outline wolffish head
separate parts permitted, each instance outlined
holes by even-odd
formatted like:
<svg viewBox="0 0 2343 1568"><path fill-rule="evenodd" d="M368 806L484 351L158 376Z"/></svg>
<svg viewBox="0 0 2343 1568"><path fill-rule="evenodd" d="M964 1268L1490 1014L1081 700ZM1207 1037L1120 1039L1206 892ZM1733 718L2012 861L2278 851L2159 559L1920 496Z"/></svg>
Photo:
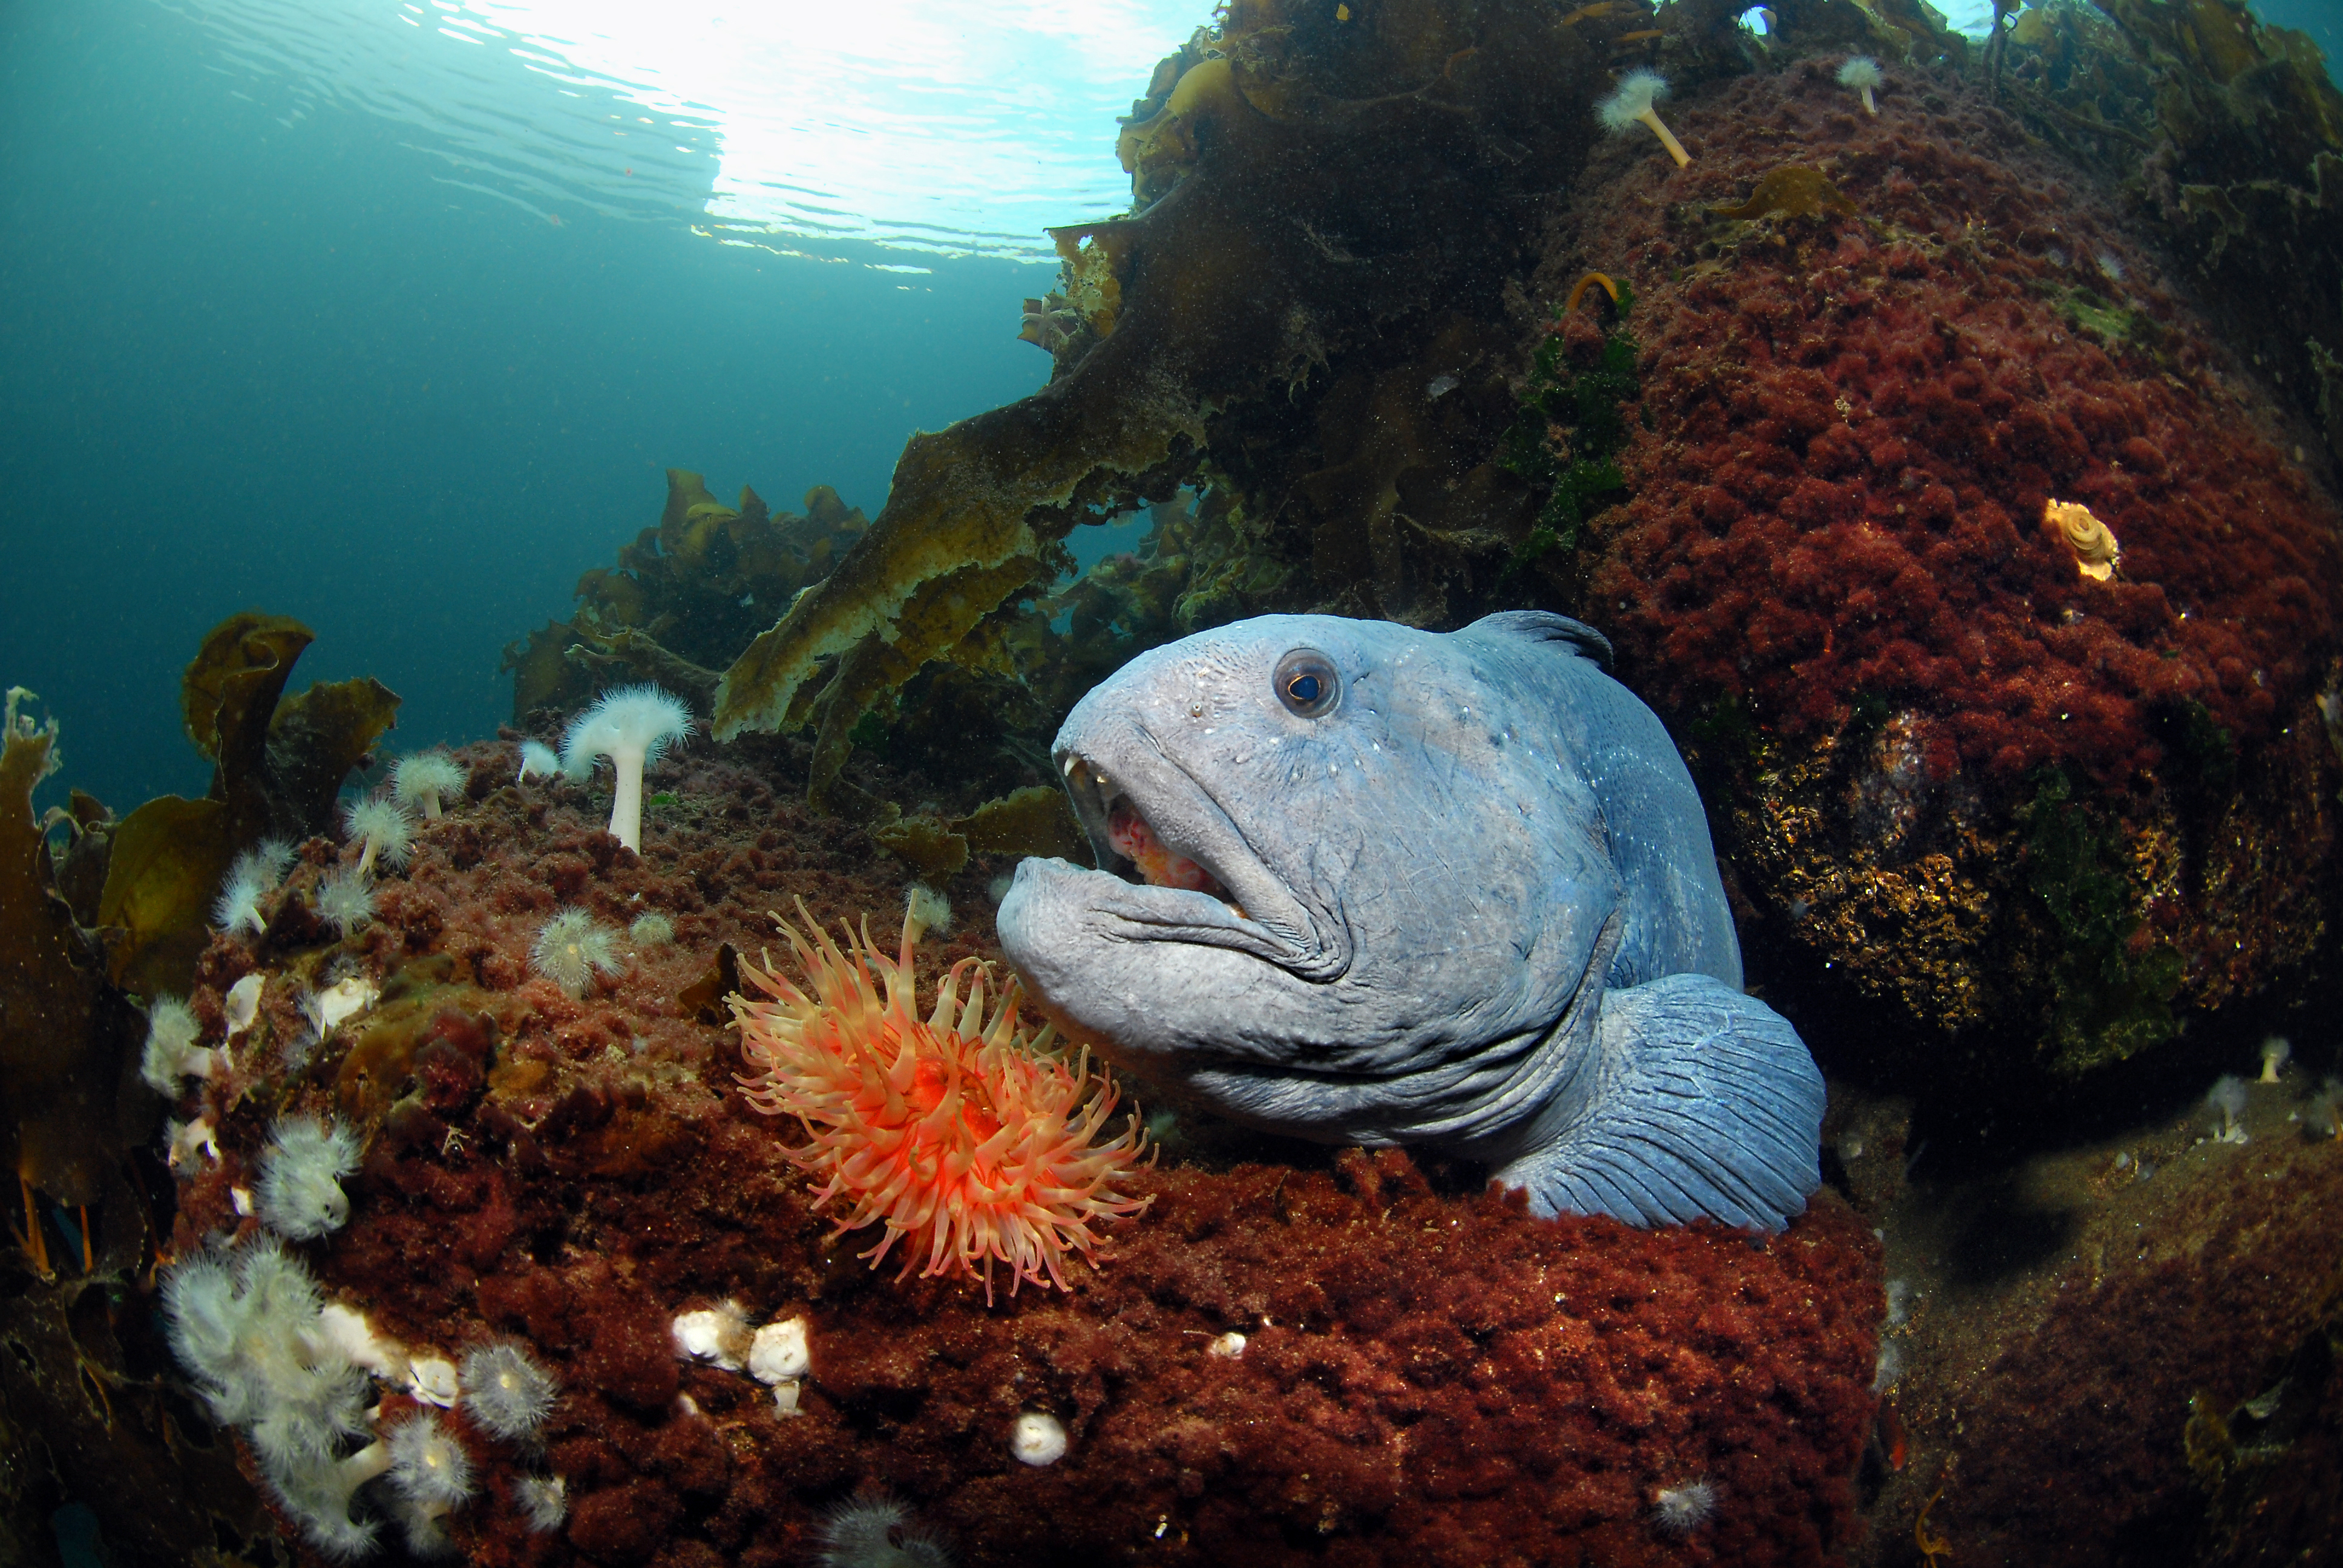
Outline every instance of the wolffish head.
<svg viewBox="0 0 2343 1568"><path fill-rule="evenodd" d="M1175 1076L1237 1118L1322 1139L1464 1138L1534 1094L1533 1049L1575 994L1620 899L1594 799L1574 760L1557 756L1552 693L1522 689L1520 649L1473 630L1447 636L1330 617L1267 617L1202 634L1143 656L1085 698L1060 732L1053 755L1103 869L1027 859L1000 910L1001 939L1038 1002L1062 1025L1151 1074Z"/></svg>

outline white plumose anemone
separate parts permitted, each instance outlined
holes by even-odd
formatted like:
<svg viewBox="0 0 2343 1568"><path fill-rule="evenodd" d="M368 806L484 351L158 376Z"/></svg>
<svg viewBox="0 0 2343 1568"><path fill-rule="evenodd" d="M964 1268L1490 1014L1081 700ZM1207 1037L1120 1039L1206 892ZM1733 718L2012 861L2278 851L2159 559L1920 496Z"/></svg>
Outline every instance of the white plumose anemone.
<svg viewBox="0 0 2343 1568"><path fill-rule="evenodd" d="M574 781L584 781L597 758L608 757L614 769L615 785L609 831L630 849L639 851L643 769L671 744L690 735L691 717L681 700L656 686L643 685L612 690L571 723L564 736L562 770Z"/></svg>
<svg viewBox="0 0 2343 1568"><path fill-rule="evenodd" d="M349 834L362 841L363 847L357 870L361 875L371 871L377 860L393 870L403 867L411 856L415 839L415 819L407 807L397 799L370 798L353 801L345 806L344 819Z"/></svg>
<svg viewBox="0 0 2343 1568"><path fill-rule="evenodd" d="M1658 137L1680 168L1691 161L1687 151L1658 116L1653 105L1668 93L1668 83L1659 73L1637 68L1622 77L1614 94L1597 106L1596 114L1605 128L1614 134L1623 134L1636 123L1645 126Z"/></svg>
<svg viewBox="0 0 2343 1568"><path fill-rule="evenodd" d="M158 995L150 1006L148 1033L142 1058L142 1078L159 1093L176 1100L183 1077L211 1078L223 1070L221 1052L200 1046L200 1023L184 999Z"/></svg>
<svg viewBox="0 0 2343 1568"><path fill-rule="evenodd" d="M372 921L377 912L375 895L368 876L354 868L336 869L318 879L315 891L315 908L319 919L345 939Z"/></svg>
<svg viewBox="0 0 2343 1568"><path fill-rule="evenodd" d="M1844 62L1836 75L1838 84L1858 93L1867 113L1875 116L1877 113L1874 92L1885 84L1884 73L1875 58L1865 55L1852 55Z"/></svg>
<svg viewBox="0 0 2343 1568"><path fill-rule="evenodd" d="M259 906L259 900L276 889L295 856L292 848L282 840L266 839L236 855L213 904L213 924L226 933L247 932L256 937L263 933L266 922Z"/></svg>
<svg viewBox="0 0 2343 1568"><path fill-rule="evenodd" d="M411 809L418 809L427 821L440 819L444 802L463 793L468 773L445 750L433 750L403 757L394 764L391 778L392 798Z"/></svg>
<svg viewBox="0 0 2343 1568"><path fill-rule="evenodd" d="M583 996L595 973L614 973L622 967L615 950L615 932L597 923L588 910L570 906L557 912L540 930L531 949L532 966L575 999Z"/></svg>

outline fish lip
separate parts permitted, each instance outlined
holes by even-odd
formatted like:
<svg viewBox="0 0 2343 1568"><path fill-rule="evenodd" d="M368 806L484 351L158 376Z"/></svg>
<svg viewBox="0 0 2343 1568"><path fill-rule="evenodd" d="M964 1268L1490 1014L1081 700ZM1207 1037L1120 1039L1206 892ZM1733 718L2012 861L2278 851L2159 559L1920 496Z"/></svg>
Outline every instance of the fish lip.
<svg viewBox="0 0 2343 1568"><path fill-rule="evenodd" d="M1347 971L1353 955L1342 920L1323 916L1270 869L1213 792L1135 722L1125 735L1094 735L1053 749L1052 757L1101 867L1096 874L1114 876L1124 884L1118 904L1162 902L1160 915L1128 923L1132 940L1189 941L1243 950L1311 980L1333 980ZM1195 890L1151 886L1137 879L1137 867L1112 849L1108 830L1109 813L1117 799L1127 799L1167 849L1192 859L1220 885L1227 898ZM1203 837L1166 825L1172 796L1183 794L1214 829Z"/></svg>

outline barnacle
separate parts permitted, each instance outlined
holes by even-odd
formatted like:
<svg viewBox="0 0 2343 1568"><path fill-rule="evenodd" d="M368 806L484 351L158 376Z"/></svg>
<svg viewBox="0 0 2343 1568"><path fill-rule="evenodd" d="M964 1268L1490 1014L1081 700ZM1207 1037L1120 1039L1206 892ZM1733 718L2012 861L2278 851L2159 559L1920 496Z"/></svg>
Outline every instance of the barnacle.
<svg viewBox="0 0 2343 1568"><path fill-rule="evenodd" d="M2083 576L2103 582L2111 579L2120 560L2119 546L2113 533L2083 505L2046 499L2044 513L2045 523L2054 528L2077 558L2077 568Z"/></svg>

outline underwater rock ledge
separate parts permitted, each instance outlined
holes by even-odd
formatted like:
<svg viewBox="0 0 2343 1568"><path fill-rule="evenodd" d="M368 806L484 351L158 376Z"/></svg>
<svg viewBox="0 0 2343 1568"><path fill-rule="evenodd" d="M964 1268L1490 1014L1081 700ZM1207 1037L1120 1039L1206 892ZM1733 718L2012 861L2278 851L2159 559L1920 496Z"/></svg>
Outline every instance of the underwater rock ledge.
<svg viewBox="0 0 2343 1568"><path fill-rule="evenodd" d="M1109 1228L1099 1268L987 1306L975 1282L895 1278L856 1261L867 1233L833 1240L775 1125L742 1101L738 1044L703 1004L717 952L770 941L762 909L803 893L819 919L897 908L903 891L855 829L817 819L729 766L669 762L638 857L600 832L594 796L508 786L514 748L488 744L459 753L472 785L442 820L420 825L410 866L382 883L376 921L344 940L278 914L264 942L215 941L192 1005L211 1036L238 980L262 977L257 1021L237 1039L234 1072L196 1083L220 1150L183 1162L173 1254L195 1257L207 1234L254 1232L242 1210L273 1130L300 1114L324 1117L364 1144L344 1227L299 1249L326 1292L417 1359L511 1341L559 1385L535 1452L496 1439L461 1404L433 1418L468 1454L477 1489L438 1523L472 1563L803 1563L830 1507L883 1487L968 1563L1087 1563L1133 1553L1170 1563L1481 1563L1567 1559L1822 1563L1855 1530L1850 1477L1869 1430L1881 1292L1876 1242L1830 1193L1780 1237L1529 1219L1516 1200L1440 1188L1403 1152L1345 1151L1309 1167L1173 1163L1139 1180L1152 1207ZM804 1319L811 1366L785 1405L753 1377L678 1355L670 1322L729 1302L747 1322ZM530 946L558 903L635 931L578 996L532 969ZM297 1000L335 977L363 980L379 997L319 1042ZM1686 1540L1664 1528L1656 1495L1705 1481L1715 1509ZM1012 1429L1033 1413L1063 1426L1065 1456L1042 1467L1011 1456ZM920 953L924 971L994 950L982 922ZM535 1531L526 1507L545 1475L562 1479L567 1520ZM384 1421L411 1416L405 1382L385 1394ZM321 867L313 860L279 897L299 905ZM980 900L981 865L951 886L955 900Z"/></svg>

